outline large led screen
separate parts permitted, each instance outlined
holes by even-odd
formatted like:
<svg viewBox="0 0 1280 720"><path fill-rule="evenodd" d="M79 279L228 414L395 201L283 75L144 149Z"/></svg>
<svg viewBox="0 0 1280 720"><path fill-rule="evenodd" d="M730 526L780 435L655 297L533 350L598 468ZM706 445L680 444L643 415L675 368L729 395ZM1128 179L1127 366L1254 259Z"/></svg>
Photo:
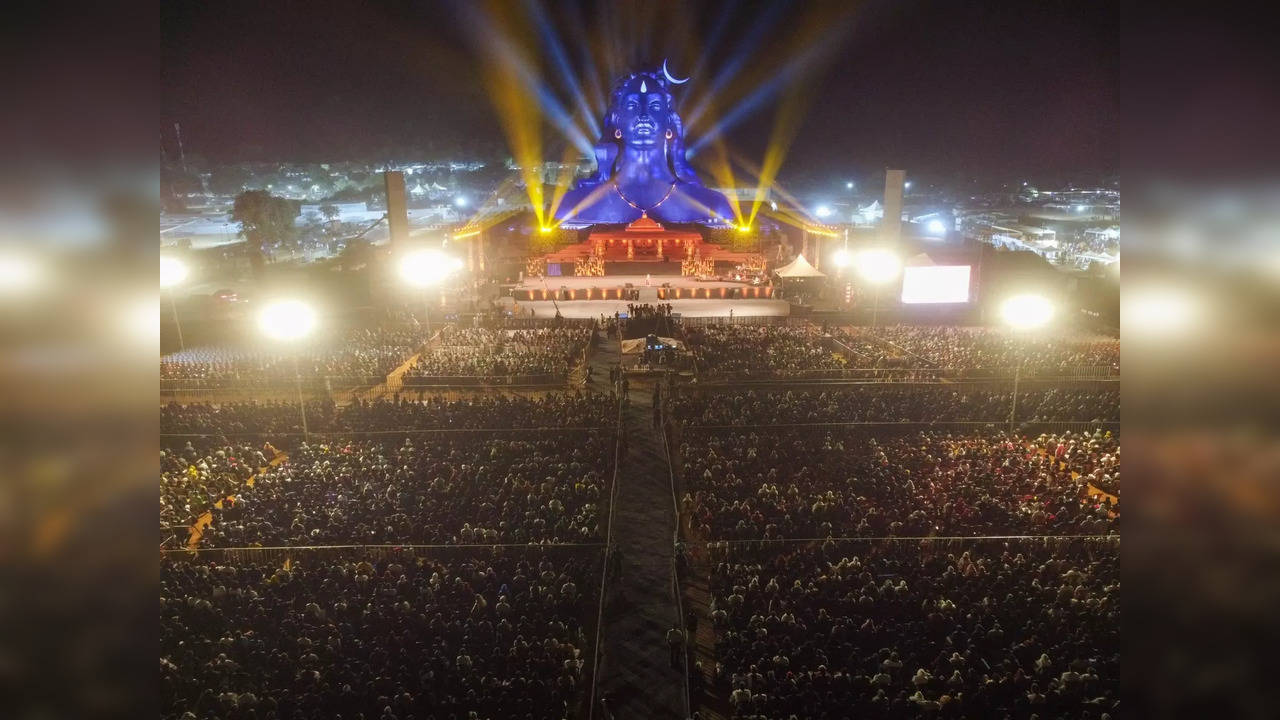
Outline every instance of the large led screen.
<svg viewBox="0 0 1280 720"><path fill-rule="evenodd" d="M948 303L963 303L969 301L971 266L921 266L904 268L901 301L905 304Z"/></svg>

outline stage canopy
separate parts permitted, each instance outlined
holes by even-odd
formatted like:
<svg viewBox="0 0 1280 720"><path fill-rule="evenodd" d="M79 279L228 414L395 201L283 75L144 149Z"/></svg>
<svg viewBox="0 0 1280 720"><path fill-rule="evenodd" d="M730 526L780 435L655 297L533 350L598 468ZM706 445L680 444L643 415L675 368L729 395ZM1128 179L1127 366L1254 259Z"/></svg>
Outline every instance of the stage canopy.
<svg viewBox="0 0 1280 720"><path fill-rule="evenodd" d="M803 255L799 255L793 262L774 270L775 274L783 278L815 278L826 277L825 274L817 270L805 259Z"/></svg>

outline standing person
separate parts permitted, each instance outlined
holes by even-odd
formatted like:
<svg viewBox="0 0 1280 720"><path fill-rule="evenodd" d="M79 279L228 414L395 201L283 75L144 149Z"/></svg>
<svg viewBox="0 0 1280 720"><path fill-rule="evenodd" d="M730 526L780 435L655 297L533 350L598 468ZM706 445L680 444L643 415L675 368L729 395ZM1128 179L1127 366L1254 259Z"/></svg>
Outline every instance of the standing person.
<svg viewBox="0 0 1280 720"><path fill-rule="evenodd" d="M680 669L681 665L681 653L684 637L683 631L677 627L672 627L667 634L667 639L669 650L669 656L670 664L673 669Z"/></svg>
<svg viewBox="0 0 1280 720"><path fill-rule="evenodd" d="M734 316L734 309L731 307L729 311L729 317L731 320Z"/></svg>

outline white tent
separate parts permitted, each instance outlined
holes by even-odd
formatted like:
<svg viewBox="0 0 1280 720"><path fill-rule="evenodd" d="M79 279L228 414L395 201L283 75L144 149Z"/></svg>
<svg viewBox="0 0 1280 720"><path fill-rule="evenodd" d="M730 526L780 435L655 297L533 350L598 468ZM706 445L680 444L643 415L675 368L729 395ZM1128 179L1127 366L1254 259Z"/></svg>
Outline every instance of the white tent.
<svg viewBox="0 0 1280 720"><path fill-rule="evenodd" d="M775 274L782 278L813 278L826 277L825 274L817 270L805 259L803 255L799 255L793 262L774 270Z"/></svg>

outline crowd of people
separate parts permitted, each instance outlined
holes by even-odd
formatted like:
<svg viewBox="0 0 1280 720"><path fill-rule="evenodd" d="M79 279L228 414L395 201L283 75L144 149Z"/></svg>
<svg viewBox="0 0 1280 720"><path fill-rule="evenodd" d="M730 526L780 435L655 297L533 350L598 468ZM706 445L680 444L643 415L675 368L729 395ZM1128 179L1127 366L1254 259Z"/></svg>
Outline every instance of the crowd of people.
<svg viewBox="0 0 1280 720"><path fill-rule="evenodd" d="M213 389L232 387L248 387L293 382L298 375L305 380L335 378L367 384L382 382L386 376L413 355L426 339L422 330L398 325L392 328L357 328L332 339L323 339L310 344L297 353L265 350L260 346L250 348L223 346L190 347L161 358L160 375L162 382L179 381L195 387Z"/></svg>
<svg viewBox="0 0 1280 720"><path fill-rule="evenodd" d="M212 509L215 503L240 491L251 476L266 466L276 453L270 446L261 447L245 442L215 441L203 438L184 438L181 444L175 443L160 450L160 516L162 537L186 540L185 530L202 514Z"/></svg>
<svg viewBox="0 0 1280 720"><path fill-rule="evenodd" d="M505 544L594 543L600 541L601 499L612 471L613 432L524 432L517 433L451 433L408 436L401 439L312 439L291 452L287 460L258 474L251 487L242 487L235 502L213 512L213 523L205 530L200 544L209 547L266 547L371 544Z"/></svg>
<svg viewBox="0 0 1280 720"><path fill-rule="evenodd" d="M263 559L234 562L167 560L161 566L160 639L161 717L170 720L307 720L325 718L397 720L441 718L561 719L575 714L585 687L583 668L589 652L585 619L591 617L599 556L560 551L457 558L425 558L406 553L377 556L355 553L329 560L303 554L284 564Z"/></svg>
<svg viewBox="0 0 1280 720"><path fill-rule="evenodd" d="M849 359L815 328L778 325L757 326L737 325L708 325L686 328L685 335L700 372L711 374L738 374L751 377L786 377L803 375L815 371L838 370L849 366Z"/></svg>
<svg viewBox="0 0 1280 720"><path fill-rule="evenodd" d="M432 384L432 380L456 377L502 377L514 375L549 375L562 380L582 361L584 352L592 337L593 330L583 325L518 330L478 328L447 328L441 335L438 344L420 355L404 376L405 385Z"/></svg>
<svg viewBox="0 0 1280 720"><path fill-rule="evenodd" d="M1118 459L1118 440L1101 429L1077 438L1030 438L1002 431L956 433L931 431L879 436L856 430L817 431L808 427L758 433L755 428L736 431L699 430L688 433L680 448L684 494L680 507L694 536L708 541L845 537L899 537L1017 535L1105 535L1118 531L1119 507L1089 494L1092 472L1112 468L1104 450Z"/></svg>
<svg viewBox="0 0 1280 720"><path fill-rule="evenodd" d="M567 718L584 710L595 615L605 552L614 464L627 455L618 396L579 391L427 397L438 378L569 374L594 339L592 327L560 325L535 329L447 328L421 353L400 393L378 400L167 404L161 407L161 526L174 537L200 518L199 555L172 553L161 564L161 716L171 720ZM707 681L735 718L1092 718L1118 717L1120 464L1118 388L1107 382L1028 381L1013 382L883 383L780 389L688 386L654 393L654 429L669 427L682 541L694 547L710 592L713 663L692 667L694 710ZM853 367L957 368L1118 366L1118 343L1098 338L1024 339L999 330L899 327L859 330L790 326L709 325L684 331L700 373L789 378ZM292 361L177 360L163 360L217 386L294 376ZM696 610L666 636L673 669L700 619ZM382 368L384 348L421 349L365 337L367 353L349 367ZM640 324L667 324L671 305L629 305ZM317 357L306 371L317 377L348 362ZM1089 430L1042 432L1036 423L1079 423ZM677 545L677 578L689 578L689 554ZM608 378L625 397L627 381L616 366Z"/></svg>
<svg viewBox="0 0 1280 720"><path fill-rule="evenodd" d="M1119 369L1119 339L1068 332L1043 335L1029 335L1006 329L976 327L895 325L875 328L836 328L832 335L856 353L855 361L868 367L932 367L954 369L1013 369L1021 366L1025 371L1042 373L1089 367Z"/></svg>
<svg viewBox="0 0 1280 720"><path fill-rule="evenodd" d="M673 305L669 303L660 303L656 304L642 303L627 303L627 315L629 319L644 319L671 318L673 311Z"/></svg>
<svg viewBox="0 0 1280 720"><path fill-rule="evenodd" d="M834 390L744 390L696 393L686 391L669 406L674 417L685 424L697 425L892 422L937 422L960 421L1007 422L1012 413L1018 423L1066 421L1114 422L1119 420L1119 389L1112 387L1047 387L1024 383L1018 392L1015 408L1013 389L979 385L936 384L922 385L853 385Z"/></svg>
<svg viewBox="0 0 1280 720"><path fill-rule="evenodd" d="M478 394L457 399L433 396L415 400L406 393L394 398L356 401L340 407L329 401L310 401L305 405L308 430L313 433L353 433L407 430L557 427L584 428L611 426L616 423L616 401L612 396L589 392L546 393L538 397L498 394ZM162 435L198 435L236 437L261 437L283 447L291 441L290 436L302 436L301 414L297 403L273 401L244 401L240 402L182 404L171 402L161 407L160 430Z"/></svg>
<svg viewBox="0 0 1280 720"><path fill-rule="evenodd" d="M1080 718L1103 720L1119 716L1119 545L1110 539L1074 539L1045 542L963 541L856 542L772 549L733 548L711 571L712 617L717 632L715 682L728 697L733 717L744 718Z"/></svg>

